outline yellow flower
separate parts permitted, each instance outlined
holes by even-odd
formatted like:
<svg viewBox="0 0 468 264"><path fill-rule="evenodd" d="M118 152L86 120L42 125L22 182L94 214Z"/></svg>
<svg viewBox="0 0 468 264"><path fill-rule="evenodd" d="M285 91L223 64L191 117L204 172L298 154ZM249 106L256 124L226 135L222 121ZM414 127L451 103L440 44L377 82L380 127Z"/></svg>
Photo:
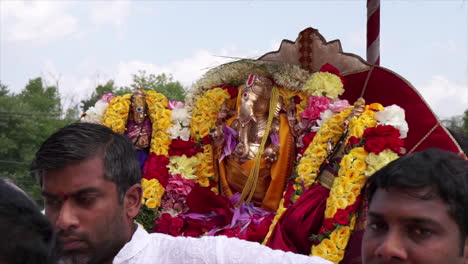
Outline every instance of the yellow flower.
<svg viewBox="0 0 468 264"><path fill-rule="evenodd" d="M356 170L360 171L364 171L366 169L367 165L364 161L360 159L357 159L353 161L353 166Z"/></svg>
<svg viewBox="0 0 468 264"><path fill-rule="evenodd" d="M208 187L209 185L209 179L205 177L203 178L198 179L198 184L199 182L200 186L204 187Z"/></svg>
<svg viewBox="0 0 468 264"><path fill-rule="evenodd" d="M325 248L328 253L334 253L336 250L337 249L335 244L332 240L328 239L323 239L320 244L322 244L324 248Z"/></svg>
<svg viewBox="0 0 468 264"><path fill-rule="evenodd" d="M350 168L352 163L351 164L352 160L350 155L347 155L343 157L340 164L340 168L342 169L346 169Z"/></svg>
<svg viewBox="0 0 468 264"><path fill-rule="evenodd" d="M370 176L378 170L379 170L385 166L392 161L398 158L398 155L392 151L388 149L385 149L385 150L378 154L378 155L374 153L369 153L369 154L366 159L368 166L364 174L369 177Z"/></svg>
<svg viewBox="0 0 468 264"><path fill-rule="evenodd" d="M146 198L151 198L155 192L155 189L153 188L146 188L143 192L143 197Z"/></svg>
<svg viewBox="0 0 468 264"><path fill-rule="evenodd" d="M145 188L155 188L156 186L159 182L159 181L155 179L150 179L152 180L147 180Z"/></svg>
<svg viewBox="0 0 468 264"><path fill-rule="evenodd" d="M160 206L160 200L154 199L155 198L151 198L147 200L146 203L145 203L148 208L152 208L154 209Z"/></svg>
<svg viewBox="0 0 468 264"><path fill-rule="evenodd" d="M345 198L348 202L348 205L354 204L354 203L356 200L356 193L350 192L348 192L345 197Z"/></svg>
<svg viewBox="0 0 468 264"><path fill-rule="evenodd" d="M373 103L365 106L365 110L368 111L366 110L380 111L384 110L384 108L381 104L377 103Z"/></svg>
<svg viewBox="0 0 468 264"><path fill-rule="evenodd" d="M349 204L347 200L344 198L336 198L336 200L335 204L338 209L342 209L346 208Z"/></svg>
<svg viewBox="0 0 468 264"><path fill-rule="evenodd" d="M349 227L342 227L334 231L330 234L330 239L335 242L336 246L340 249L344 250L346 248L349 238L351 234L351 231Z"/></svg>
<svg viewBox="0 0 468 264"><path fill-rule="evenodd" d="M327 154L327 153L326 149L320 146L314 146L311 151L311 155L316 156L326 156Z"/></svg>
<svg viewBox="0 0 468 264"><path fill-rule="evenodd" d="M329 205L327 202L327 207L325 211L325 218L334 218L332 217L336 214L337 210L337 207L333 205Z"/></svg>
<svg viewBox="0 0 468 264"><path fill-rule="evenodd" d="M195 157L188 158L184 155L180 156L176 156L170 157L170 163L168 166L169 170L171 174L180 174L183 178L188 179L197 179L197 176L195 174L195 168L199 165L199 160Z"/></svg>
<svg viewBox="0 0 468 264"><path fill-rule="evenodd" d="M155 198L160 200L164 194L165 190L165 189L159 182L158 180L157 184L154 189L154 194L153 192L152 198Z"/></svg>
<svg viewBox="0 0 468 264"><path fill-rule="evenodd" d="M365 160L367 156L368 153L367 152L363 147L358 147L353 149L352 149L350 154L354 156L356 158L361 160Z"/></svg>
<svg viewBox="0 0 468 264"><path fill-rule="evenodd" d="M346 170L345 175L346 178L350 181L354 182L359 176L359 171L356 170L351 168L351 169Z"/></svg>
<svg viewBox="0 0 468 264"><path fill-rule="evenodd" d="M344 92L343 85L340 78L336 75L326 72L317 72L312 74L304 86L302 90L309 95L320 96L326 96L332 98L330 99L335 99Z"/></svg>
<svg viewBox="0 0 468 264"><path fill-rule="evenodd" d="M337 197L343 197L345 193L345 191L342 185L336 185L335 187L336 182L334 182L334 185L330 193L334 196ZM336 178L335 181L337 180Z"/></svg>
<svg viewBox="0 0 468 264"><path fill-rule="evenodd" d="M311 255L321 257L325 259L327 259L328 253L326 249L322 246L318 245L319 246L313 246L312 249Z"/></svg>
<svg viewBox="0 0 468 264"><path fill-rule="evenodd" d="M360 193L361 192L361 188L362 188L360 185L356 184L351 184L349 189L347 189L347 191L355 194L356 195Z"/></svg>

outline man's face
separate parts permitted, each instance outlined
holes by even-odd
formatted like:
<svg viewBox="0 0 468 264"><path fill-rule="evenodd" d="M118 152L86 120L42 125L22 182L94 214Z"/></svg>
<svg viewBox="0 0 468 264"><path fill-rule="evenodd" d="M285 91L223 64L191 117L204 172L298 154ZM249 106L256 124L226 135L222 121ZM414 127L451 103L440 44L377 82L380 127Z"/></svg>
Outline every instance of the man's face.
<svg viewBox="0 0 468 264"><path fill-rule="evenodd" d="M73 164L61 169L48 170L44 172L42 189L45 202L45 213L53 225L63 243L63 256L65 263L102 263L111 261L118 252L129 239L131 224L126 217L124 207L118 203L117 186L104 178L104 170L101 158L95 158Z"/></svg>
<svg viewBox="0 0 468 264"><path fill-rule="evenodd" d="M462 253L460 247L461 243L460 230L454 219L448 213L448 205L438 197L428 200L423 200L414 195L410 196L407 191L391 188L387 191L379 188L375 193L369 207L368 222L363 239L362 254L364 264L388 263L437 264L447 263L454 264L467 264L468 241L464 240L464 248ZM413 193L417 195L427 194L430 188L422 188Z"/></svg>

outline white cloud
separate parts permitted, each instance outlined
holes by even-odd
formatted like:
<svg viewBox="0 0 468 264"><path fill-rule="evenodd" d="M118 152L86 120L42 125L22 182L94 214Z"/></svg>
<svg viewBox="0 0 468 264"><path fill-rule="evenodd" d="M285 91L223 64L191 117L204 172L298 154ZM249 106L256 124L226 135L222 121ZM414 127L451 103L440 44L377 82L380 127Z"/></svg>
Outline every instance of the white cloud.
<svg viewBox="0 0 468 264"><path fill-rule="evenodd" d="M66 13L66 9L71 5L65 1L0 1L1 29L4 33L5 39L16 41L46 41L50 39L68 35L77 31L77 22L76 18Z"/></svg>
<svg viewBox="0 0 468 264"><path fill-rule="evenodd" d="M131 2L128 0L115 0L111 1L95 1L92 6L91 13L91 17L94 22L100 24L113 24L117 26L121 26L124 24L125 18L129 16L130 6Z"/></svg>
<svg viewBox="0 0 468 264"><path fill-rule="evenodd" d="M205 50L200 50L196 52L191 57L172 62L166 65L158 65L150 62L134 61L120 62L117 66L115 77L115 81L118 86L129 85L132 79L131 75L136 73L141 70L157 75L163 73L172 74L175 80L180 81L184 86L189 87L207 71L212 68L233 60L240 58L251 58L260 54L254 50L247 51L238 49L234 47L220 49L216 52L212 52Z"/></svg>
<svg viewBox="0 0 468 264"><path fill-rule="evenodd" d="M415 86L436 114L442 119L451 117L457 115L461 115L468 107L468 86L451 82L448 78L442 75L437 75L432 77L429 83Z"/></svg>

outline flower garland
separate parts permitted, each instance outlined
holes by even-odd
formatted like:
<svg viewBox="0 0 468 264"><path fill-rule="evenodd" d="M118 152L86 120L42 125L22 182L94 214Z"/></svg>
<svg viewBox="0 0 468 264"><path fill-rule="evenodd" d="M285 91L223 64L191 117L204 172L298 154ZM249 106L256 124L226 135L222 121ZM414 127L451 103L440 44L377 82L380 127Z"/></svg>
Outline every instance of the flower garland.
<svg viewBox="0 0 468 264"><path fill-rule="evenodd" d="M324 162L328 155L327 147L330 139L330 143L334 145L337 143L344 132L344 123L351 113L354 107L348 107L348 108L333 116L324 123L319 131L315 136L300 159L296 168L297 175L295 178L293 183L294 193L290 199L292 203L298 200L305 190L307 190L315 181L319 173L320 166ZM263 243L264 245L268 241L277 223L288 208L286 205L291 203L285 199L287 191L286 188L278 209Z"/></svg>
<svg viewBox="0 0 468 264"><path fill-rule="evenodd" d="M296 193L292 198L295 203L300 195L314 183L320 171L318 170L329 154L327 148L330 142L333 147L337 143L344 132L345 128L344 123L354 108L350 107L335 115L324 124L314 138L312 142L304 153L297 166L296 170L298 175L295 179L294 186Z"/></svg>
<svg viewBox="0 0 468 264"><path fill-rule="evenodd" d="M311 255L319 256L338 264L343 259L345 250L356 222L357 216L356 211L359 204L359 195L360 191L364 186L369 175L398 157L398 155L390 149L394 149L398 151L403 146L403 142L398 138L400 134L398 130L391 126L376 126L379 121L375 118L376 112L385 109L379 104L373 104L366 107L366 110L358 117L352 117L349 123L345 152L348 152L341 160L337 178L334 181L328 198L326 203L325 218L318 235L313 235L312 238L320 242L311 248ZM371 152L369 148L372 146L373 136L383 140L382 144Z"/></svg>
<svg viewBox="0 0 468 264"><path fill-rule="evenodd" d="M167 132L172 125L171 116L171 110L167 109L168 102L164 95L153 91L145 91L146 101L148 108L148 114L152 124L152 131L150 147L150 155L145 165L144 173L142 181L143 193L142 203L151 209L157 210L161 203L161 199L164 194L164 187L161 182L165 177L157 174L167 175L168 168L165 166L155 171L154 168L164 160L168 159L168 150L171 143L171 135ZM131 98L132 94L124 94L126 95L116 97L111 100L103 116L103 125L110 127L114 132L121 133L125 133L131 102ZM164 173L160 170L164 170Z"/></svg>
<svg viewBox="0 0 468 264"><path fill-rule="evenodd" d="M208 91L201 97L197 100L192 113L192 118L190 124L191 135L195 141L203 145L203 152L197 153L196 158L201 162L197 167L196 173L197 177L197 181L201 186L205 187L209 186L209 178L213 178L215 174L213 164L213 152L211 144L204 144L203 140L208 136L212 129L216 127L216 121L221 107L225 100L229 99L230 96L227 90L220 88L215 88Z"/></svg>
<svg viewBox="0 0 468 264"><path fill-rule="evenodd" d="M166 131L172 126L171 115L171 110L167 109L168 101L164 95L153 91L146 91L146 101L148 106L149 114L150 119L152 123L152 136L151 140L150 151L157 155L161 155L168 156L168 152L169 146L171 142L171 135Z"/></svg>
<svg viewBox="0 0 468 264"><path fill-rule="evenodd" d="M80 120L82 122L86 122L90 123L101 124L103 121L104 112L105 112L108 106L111 99L115 97L116 96L111 93L106 93L97 101L95 105L90 107L81 115Z"/></svg>
<svg viewBox="0 0 468 264"><path fill-rule="evenodd" d="M102 124L110 128L115 132L123 134L125 132L126 126L127 121L130 108L130 101L132 94L124 94L126 95L114 97L109 103L107 108L102 118L103 121Z"/></svg>

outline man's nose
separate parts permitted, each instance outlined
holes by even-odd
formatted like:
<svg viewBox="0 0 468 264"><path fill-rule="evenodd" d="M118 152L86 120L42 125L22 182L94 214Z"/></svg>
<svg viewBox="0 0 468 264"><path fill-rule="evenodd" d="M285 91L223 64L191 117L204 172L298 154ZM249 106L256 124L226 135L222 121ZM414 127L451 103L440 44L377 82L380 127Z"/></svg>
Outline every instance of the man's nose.
<svg viewBox="0 0 468 264"><path fill-rule="evenodd" d="M76 229L79 225L79 220L74 209L72 204L71 201L64 201L63 203L57 219L56 222L56 226L58 229L65 230Z"/></svg>
<svg viewBox="0 0 468 264"><path fill-rule="evenodd" d="M384 261L384 263L401 263L399 262L407 260L407 252L404 241L404 236L400 232L396 231L389 231L375 250L375 255L380 259Z"/></svg>

